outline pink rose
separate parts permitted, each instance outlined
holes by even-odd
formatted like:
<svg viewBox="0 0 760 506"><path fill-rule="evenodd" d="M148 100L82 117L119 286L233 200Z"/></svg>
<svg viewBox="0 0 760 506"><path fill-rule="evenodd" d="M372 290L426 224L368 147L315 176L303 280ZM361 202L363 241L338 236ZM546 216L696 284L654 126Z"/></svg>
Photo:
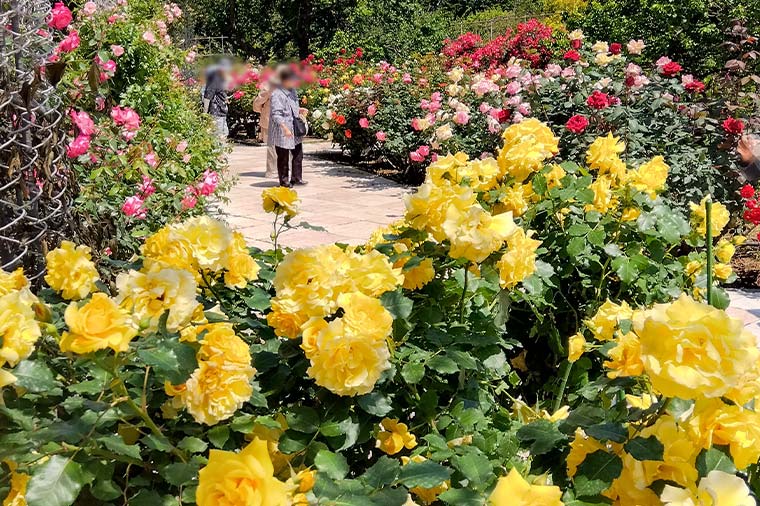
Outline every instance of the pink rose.
<svg viewBox="0 0 760 506"><path fill-rule="evenodd" d="M185 210L193 209L197 204L197 196L194 189L191 187L187 187L185 193L185 194L181 201L182 208Z"/></svg>
<svg viewBox="0 0 760 506"><path fill-rule="evenodd" d="M236 100L238 100L242 98L245 94L242 90L236 90L233 94L233 98Z"/></svg>
<svg viewBox="0 0 760 506"><path fill-rule="evenodd" d="M111 45L110 47L112 52L115 57L119 57L123 55L125 51L123 47L119 45Z"/></svg>
<svg viewBox="0 0 760 506"><path fill-rule="evenodd" d="M138 194L144 199L155 193L156 189L154 185L154 181L150 176L142 175L142 182L138 186Z"/></svg>
<svg viewBox="0 0 760 506"><path fill-rule="evenodd" d="M49 27L60 30L64 29L72 22L72 12L61 2L56 2L51 11L51 15L47 23Z"/></svg>
<svg viewBox="0 0 760 506"><path fill-rule="evenodd" d="M177 153L182 153L186 150L188 146L188 142L185 140L183 140L177 144L176 149Z"/></svg>
<svg viewBox="0 0 760 506"><path fill-rule="evenodd" d="M375 104L371 104L368 108L367 111L367 115L370 117L372 117L376 115L377 113L377 108Z"/></svg>
<svg viewBox="0 0 760 506"><path fill-rule="evenodd" d="M402 77L402 82L406 84L408 84L412 83L412 78L410 74L408 73L404 73Z"/></svg>
<svg viewBox="0 0 760 506"><path fill-rule="evenodd" d="M386 140L386 133L382 131L378 131L375 135L376 139L380 142L385 142Z"/></svg>
<svg viewBox="0 0 760 506"><path fill-rule="evenodd" d="M93 15L97 10L97 6L95 2L91 1L87 1L84 5L81 10L81 11L84 15L88 17Z"/></svg>
<svg viewBox="0 0 760 506"><path fill-rule="evenodd" d="M421 145L417 150L418 153L424 157L427 157L430 153L430 147L426 145Z"/></svg>
<svg viewBox="0 0 760 506"><path fill-rule="evenodd" d="M156 153L150 152L144 156L144 160L150 167L154 168L158 166L158 160L155 154Z"/></svg>
<svg viewBox="0 0 760 506"><path fill-rule="evenodd" d="M196 52L191 50L186 54L185 58L185 62L189 64L194 62L196 58L197 54Z"/></svg>
<svg viewBox="0 0 760 506"><path fill-rule="evenodd" d="M101 111L105 109L105 97L101 96L99 96L95 98L95 103L96 109L97 111Z"/></svg>
<svg viewBox="0 0 760 506"><path fill-rule="evenodd" d="M113 106L111 113L111 117L118 126L123 126L128 132L136 132L140 126L140 117L135 111L128 107Z"/></svg>
<svg viewBox="0 0 760 506"><path fill-rule="evenodd" d="M59 53L68 53L73 51L80 46L80 39L77 31L72 30L59 44L55 50Z"/></svg>
<svg viewBox="0 0 760 506"><path fill-rule="evenodd" d="M219 183L219 177L217 172L207 169L202 176L202 180L197 184L197 189L200 194L204 196L209 196L213 194L217 187Z"/></svg>
<svg viewBox="0 0 760 506"><path fill-rule="evenodd" d="M468 124L470 120L470 116L468 112L466 111L457 111L453 119L454 122L460 125L464 125Z"/></svg>
<svg viewBox="0 0 760 506"><path fill-rule="evenodd" d="M119 17L116 15L112 15L108 17L107 22L110 24L115 24L117 20L118 22Z"/></svg>
<svg viewBox="0 0 760 506"><path fill-rule="evenodd" d="M510 94L511 95L515 95L519 93L522 89L522 87L520 83L516 81L511 81L506 87L505 89L506 93Z"/></svg>
<svg viewBox="0 0 760 506"><path fill-rule="evenodd" d="M78 112L71 108L70 113L71 120L78 129L80 135L89 137L95 133L95 126L93 121L90 117L88 113L84 111Z"/></svg>
<svg viewBox="0 0 760 506"><path fill-rule="evenodd" d="M148 30L149 31L145 31L142 35L142 39L146 42L151 45L156 43L156 39L155 35L152 31Z"/></svg>
<svg viewBox="0 0 760 506"><path fill-rule="evenodd" d="M410 159L415 162L420 162L424 161L425 157L421 155L418 151L414 151L410 153Z"/></svg>
<svg viewBox="0 0 760 506"><path fill-rule="evenodd" d="M185 154L182 159L184 163L189 163L192 158L193 157L189 154Z"/></svg>
<svg viewBox="0 0 760 506"><path fill-rule="evenodd" d="M90 137L85 135L79 135L71 142L67 148L67 156L70 158L76 158L85 154L86 154L89 149L90 145Z"/></svg>
<svg viewBox="0 0 760 506"><path fill-rule="evenodd" d="M366 118L360 118L359 123L360 127L365 129L369 127L369 120Z"/></svg>
<svg viewBox="0 0 760 506"><path fill-rule="evenodd" d="M144 201L140 196L135 195L127 198L123 204L121 208L122 212L127 216L132 217L136 219L145 219L147 215L147 210L144 206Z"/></svg>

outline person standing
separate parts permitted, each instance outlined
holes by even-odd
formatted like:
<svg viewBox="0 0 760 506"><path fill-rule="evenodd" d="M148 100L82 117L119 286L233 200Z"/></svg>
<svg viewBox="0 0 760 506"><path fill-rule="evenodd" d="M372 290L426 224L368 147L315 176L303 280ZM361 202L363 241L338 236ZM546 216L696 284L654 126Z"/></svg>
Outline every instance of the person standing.
<svg viewBox="0 0 760 506"><path fill-rule="evenodd" d="M277 154L274 146L268 144L269 130L271 111L271 96L275 86L273 75L265 79L256 98L253 103L253 110L260 114L259 124L260 128L259 135L259 140L267 145L266 170L265 177L270 178L277 176Z"/></svg>
<svg viewBox="0 0 760 506"><path fill-rule="evenodd" d="M301 117L302 111L299 106L297 89L300 85L300 80L296 72L290 66L280 70L278 77L279 82L272 92L270 100L270 120L268 132L268 145L274 147L276 151L278 176L280 186L289 187L306 184L302 174L303 150L302 141L305 134L305 123Z"/></svg>
<svg viewBox="0 0 760 506"><path fill-rule="evenodd" d="M228 60L222 60L219 65L212 66L207 71L204 95L204 106L207 100L208 102L207 112L214 118L217 133L220 137L225 138L229 135L229 131L227 123L228 105L228 77L230 64Z"/></svg>

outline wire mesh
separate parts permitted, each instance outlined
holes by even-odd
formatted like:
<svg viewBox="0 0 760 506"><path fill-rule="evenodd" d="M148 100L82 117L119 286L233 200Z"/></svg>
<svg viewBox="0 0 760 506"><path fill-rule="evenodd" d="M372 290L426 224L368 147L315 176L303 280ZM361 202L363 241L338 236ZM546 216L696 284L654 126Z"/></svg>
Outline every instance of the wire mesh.
<svg viewBox="0 0 760 506"><path fill-rule="evenodd" d="M0 0L0 268L7 271L22 267L29 279L38 280L44 273L44 256L50 248L55 247L69 232L70 216L69 211L72 201L74 177L65 165L63 144L64 132L62 103L54 88L45 78L45 62L52 49L52 39L45 24L52 3L47 0Z"/></svg>

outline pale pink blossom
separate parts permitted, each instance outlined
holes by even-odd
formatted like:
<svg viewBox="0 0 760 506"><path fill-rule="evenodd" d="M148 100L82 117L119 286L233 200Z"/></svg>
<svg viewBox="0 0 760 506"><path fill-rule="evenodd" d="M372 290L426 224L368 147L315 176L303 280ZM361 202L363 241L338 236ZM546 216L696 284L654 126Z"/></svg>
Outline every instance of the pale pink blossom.
<svg viewBox="0 0 760 506"><path fill-rule="evenodd" d="M375 104L370 104L367 110L367 115L370 117L372 117L376 115L377 113L377 108Z"/></svg>
<svg viewBox="0 0 760 506"><path fill-rule="evenodd" d="M144 155L144 160L150 167L154 168L158 166L159 162L155 154L156 153L151 152Z"/></svg>
<svg viewBox="0 0 760 506"><path fill-rule="evenodd" d="M177 153L182 153L187 149L188 145L188 141L184 140L182 140L177 144L176 149Z"/></svg>
<svg viewBox="0 0 760 506"><path fill-rule="evenodd" d="M197 189L200 194L204 196L209 196L213 194L217 187L219 183L219 176L217 172L210 169L208 169L203 173L201 181L197 184Z"/></svg>
<svg viewBox="0 0 760 506"><path fill-rule="evenodd" d="M155 35L152 31L148 30L149 31L145 31L142 35L142 39L146 42L151 45L156 43L156 39Z"/></svg>
<svg viewBox="0 0 760 506"><path fill-rule="evenodd" d="M562 71L562 67L560 65L554 64L548 64L546 67L545 72L545 76L550 77L556 77L560 75Z"/></svg>
<svg viewBox="0 0 760 506"><path fill-rule="evenodd" d="M369 127L369 120L366 118L360 118L359 123L360 127L365 129Z"/></svg>
<svg viewBox="0 0 760 506"><path fill-rule="evenodd" d="M642 39L637 40L631 39L627 44L627 49L630 54L637 55L641 54L646 45Z"/></svg>
<svg viewBox="0 0 760 506"><path fill-rule="evenodd" d="M189 64L193 63L197 57L197 53L195 51L191 50L186 54L185 58L185 62Z"/></svg>
<svg viewBox="0 0 760 506"><path fill-rule="evenodd" d="M122 212L127 216L132 217L136 219L145 219L147 215L147 210L144 206L144 201L141 197L134 195L127 198L123 204L121 208Z"/></svg>
<svg viewBox="0 0 760 506"><path fill-rule="evenodd" d="M402 77L402 82L406 84L408 84L412 83L412 78L410 74L408 73L404 73Z"/></svg>
<svg viewBox="0 0 760 506"><path fill-rule="evenodd" d="M119 57L123 55L125 51L123 47L115 44L110 46L112 52L115 57Z"/></svg>
<svg viewBox="0 0 760 506"><path fill-rule="evenodd" d="M522 89L522 88L521 84L517 81L512 81L506 86L505 90L507 94L511 95L515 95L519 93Z"/></svg>
<svg viewBox="0 0 760 506"><path fill-rule="evenodd" d="M386 140L386 133L383 131L378 131L375 135L376 139L380 142L385 142Z"/></svg>
<svg viewBox="0 0 760 506"><path fill-rule="evenodd" d="M410 159L415 162L420 162L424 161L425 157L420 154L419 151L413 151L411 152L410 153Z"/></svg>
<svg viewBox="0 0 760 506"><path fill-rule="evenodd" d="M187 154L185 154L182 159L184 163L189 163L192 157L189 153Z"/></svg>
<svg viewBox="0 0 760 506"><path fill-rule="evenodd" d="M197 204L197 196L194 189L191 186L185 189L185 194L181 201L182 208L185 210L193 209Z"/></svg>
<svg viewBox="0 0 760 506"><path fill-rule="evenodd" d="M430 153L430 147L426 145L421 145L417 150L418 153L424 157L427 157Z"/></svg>
<svg viewBox="0 0 760 506"><path fill-rule="evenodd" d="M468 124L470 120L470 116L468 112L463 110L459 110L461 111L457 111L453 119L454 122L460 125L464 125Z"/></svg>
<svg viewBox="0 0 760 506"><path fill-rule="evenodd" d="M492 106L486 102L482 102L479 107L479 111L483 114L487 114L492 110Z"/></svg>
<svg viewBox="0 0 760 506"><path fill-rule="evenodd" d="M96 109L97 111L101 111L105 109L105 97L101 96L97 96L95 99L95 103Z"/></svg>
<svg viewBox="0 0 760 506"><path fill-rule="evenodd" d="M89 1L85 3L80 12L86 16L88 17L93 15L97 10L97 6L95 2L91 1Z"/></svg>
<svg viewBox="0 0 760 506"><path fill-rule="evenodd" d="M142 182L138 186L138 194L144 199L155 193L156 189L154 184L154 180L149 176L143 175L142 178Z"/></svg>

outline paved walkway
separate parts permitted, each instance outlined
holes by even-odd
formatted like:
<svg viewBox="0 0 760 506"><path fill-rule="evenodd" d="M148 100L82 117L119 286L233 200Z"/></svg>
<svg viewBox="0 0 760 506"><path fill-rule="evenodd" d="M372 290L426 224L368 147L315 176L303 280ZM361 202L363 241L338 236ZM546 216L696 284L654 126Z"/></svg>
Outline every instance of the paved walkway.
<svg viewBox="0 0 760 506"><path fill-rule="evenodd" d="M305 142L304 177L310 183L305 187L296 187L301 200L301 210L294 223L304 222L325 230L316 230L300 227L285 231L281 236L282 244L291 247L305 247L334 242L359 244L367 240L373 230L401 218L404 210L402 196L409 191L394 182L327 159L324 155L332 149L328 142ZM276 180L264 178L266 153L266 147L236 145L229 159L231 172L240 178L228 195L230 202L222 207L231 225L242 232L250 245L271 249L272 216L262 211L260 194L265 188L277 185ZM760 291L742 290L729 290L732 302L728 311L732 316L742 319L749 330L760 338Z"/></svg>
<svg viewBox="0 0 760 506"><path fill-rule="evenodd" d="M328 142L306 142L304 146L304 179L310 184L296 187L301 202L299 215L291 221L295 224L305 222L314 227L322 227L324 231L299 227L285 231L281 236L281 244L292 247L305 247L334 242L353 244L359 244L366 241L373 230L401 218L404 211L402 197L408 190L387 179L326 159L323 155L331 149ZM266 154L266 147L236 145L229 159L231 172L240 178L228 195L230 202L222 207L228 215L226 220L244 234L250 245L271 249L272 216L263 212L260 195L262 191L277 184L277 180L264 178Z"/></svg>

